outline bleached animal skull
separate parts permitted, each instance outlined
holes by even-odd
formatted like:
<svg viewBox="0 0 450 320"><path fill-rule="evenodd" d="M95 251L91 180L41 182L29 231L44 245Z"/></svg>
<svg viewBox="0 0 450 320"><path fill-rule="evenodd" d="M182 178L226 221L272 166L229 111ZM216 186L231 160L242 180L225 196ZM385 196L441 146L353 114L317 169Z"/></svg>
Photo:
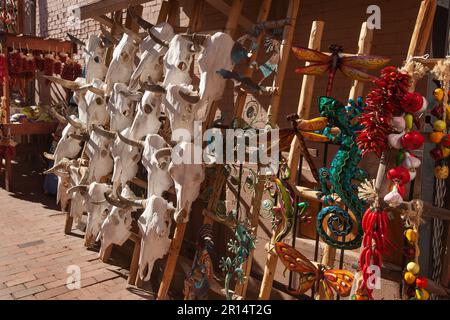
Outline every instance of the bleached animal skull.
<svg viewBox="0 0 450 320"><path fill-rule="evenodd" d="M74 220L76 222L80 222L82 217L83 213L87 211L85 200L85 195L87 191L87 187L89 171L89 168L85 166L81 164L77 166L70 166L69 171L70 179L69 188L67 192L71 200L70 211L70 215Z"/></svg>
<svg viewBox="0 0 450 320"><path fill-rule="evenodd" d="M86 145L86 153L90 161L89 164L89 181L101 182L106 176L112 172L113 168L113 159L111 153L111 148L113 137L104 134L104 131L100 128L94 125L90 135L90 139Z"/></svg>
<svg viewBox="0 0 450 320"><path fill-rule="evenodd" d="M203 44L205 49L200 55L198 59L198 63L200 74L200 86L199 94L202 101L206 104L204 112L205 116L210 106L213 102L221 99L226 85L226 81L217 71L222 69L229 70L233 70L233 64L231 54L235 42L229 35L221 32L219 32L207 37Z"/></svg>
<svg viewBox="0 0 450 320"><path fill-rule="evenodd" d="M107 124L109 120L109 115L108 111L106 107L105 88L105 84L102 80L95 79L94 80L88 91L85 96L86 101L87 105L87 122L86 120L88 130L91 130L92 125L103 126Z"/></svg>
<svg viewBox="0 0 450 320"><path fill-rule="evenodd" d="M153 92L146 90L142 98L142 100L137 106L136 114L130 129L130 133L128 137L132 139L139 140L148 134L154 134L158 132L161 126L160 118L161 116L161 104L163 96L163 92L157 90L151 89L155 92Z"/></svg>
<svg viewBox="0 0 450 320"><path fill-rule="evenodd" d="M96 239L99 232L104 221L112 209L112 205L106 201L105 193L112 193L111 186L104 184L94 182L89 185L85 198L85 200L88 214L85 237L86 245L89 246L92 244L92 240Z"/></svg>
<svg viewBox="0 0 450 320"><path fill-rule="evenodd" d="M87 123L87 104L85 96L88 90L91 85L86 83L86 78L78 78L74 81L71 81L51 76L43 76L48 80L60 85L65 88L73 91L74 92L73 96L74 100L77 104L78 108L78 117L81 122L86 125Z"/></svg>
<svg viewBox="0 0 450 320"><path fill-rule="evenodd" d="M168 42L172 40L174 33L172 26L165 22L164 22L152 28L147 32L152 33L143 40L141 47L141 56L140 61L130 80L130 89L134 90L138 88L139 82L145 82L149 80L154 83L158 83L161 79L163 75L163 59L168 49L167 47L159 43L158 42ZM156 36L157 42L154 40Z"/></svg>
<svg viewBox="0 0 450 320"><path fill-rule="evenodd" d="M124 185L135 177L138 171L139 167L138 165L141 158L143 146L139 143L131 143L128 137L132 134L129 128L118 133L117 137L114 141L111 150L114 162L114 169L112 178L113 186L113 193L116 193L117 189L120 185Z"/></svg>
<svg viewBox="0 0 450 320"><path fill-rule="evenodd" d="M96 241L101 241L101 246L99 256L103 256L105 250L114 244L120 246L124 244L131 234L132 221L132 217L131 215L133 207L123 203L118 200L112 198L106 194L105 195L106 200L113 206L111 212L104 221L97 237ZM137 200L137 198L127 185L122 191L121 196L131 200Z"/></svg>
<svg viewBox="0 0 450 320"><path fill-rule="evenodd" d="M106 48L103 44L100 37L96 35L91 35L88 40L85 52L84 51L85 65L85 74L87 83L89 83L95 79L99 79L104 80L107 72L107 68L105 64L106 52Z"/></svg>
<svg viewBox="0 0 450 320"><path fill-rule="evenodd" d="M62 158L59 162L55 163L53 167L44 172L44 174L52 174L56 175L58 179L57 198L57 203L60 203L62 213L63 212L67 212L69 201L71 197L67 192L67 191L71 186L70 167L78 162L75 160L71 160L67 158Z"/></svg>
<svg viewBox="0 0 450 320"><path fill-rule="evenodd" d="M142 238L141 239L141 248L139 260L139 275L142 280L147 281L149 280L153 269L154 263L157 259L162 259L169 249L171 241L169 235L174 209L173 205L161 197L151 196L150 198L141 202L146 209L138 220L138 224Z"/></svg>
<svg viewBox="0 0 450 320"><path fill-rule="evenodd" d="M110 130L116 132L121 131L131 126L133 121L134 117L136 102L142 100L142 94L137 92L138 93L131 92L125 84L121 83L114 83L112 95L109 100L107 105L110 116Z"/></svg>
<svg viewBox="0 0 450 320"><path fill-rule="evenodd" d="M187 39L181 35L175 35L169 44L169 48L164 58L164 68L165 78L162 86L166 89L168 85L187 84L191 84L192 80L190 74L190 70L194 54L199 52L195 49L192 41Z"/></svg>
<svg viewBox="0 0 450 320"><path fill-rule="evenodd" d="M131 36L126 33L124 33L121 40L114 50L112 59L107 72L106 76L105 81L107 85L106 92L108 96L112 93L113 86L116 83L124 83L128 85L134 68L134 63L135 57L138 51L140 41L132 36Z"/></svg>
<svg viewBox="0 0 450 320"><path fill-rule="evenodd" d="M148 135L144 143L144 148L142 162L148 173L148 196L154 195L159 196L163 196L163 193L169 190L173 185L173 181L168 171L171 158L171 150L163 138L158 135Z"/></svg>
<svg viewBox="0 0 450 320"><path fill-rule="evenodd" d="M195 121L203 119L201 110L202 106L200 102L200 98L197 93L194 92L192 86L186 85L169 85L167 88L167 94L164 103L164 111L168 116L171 125L172 133L172 141L179 141L180 131L184 141L191 141L194 139L195 129ZM184 132L189 133L189 137L184 136Z"/></svg>
<svg viewBox="0 0 450 320"><path fill-rule="evenodd" d="M172 150L172 161L169 166L169 172L175 184L177 199L177 208L174 218L177 223L188 223L192 204L199 196L201 184L205 177L204 165L200 163L196 164L194 152L195 147L193 143L181 142ZM195 151L197 153L202 152L201 148Z"/></svg>

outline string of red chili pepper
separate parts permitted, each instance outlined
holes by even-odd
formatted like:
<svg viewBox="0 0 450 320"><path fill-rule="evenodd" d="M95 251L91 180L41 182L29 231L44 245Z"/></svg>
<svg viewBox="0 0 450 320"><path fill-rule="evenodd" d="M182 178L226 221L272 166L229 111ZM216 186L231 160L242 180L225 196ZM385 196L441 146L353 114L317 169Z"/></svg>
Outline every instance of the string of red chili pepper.
<svg viewBox="0 0 450 320"><path fill-rule="evenodd" d="M364 231L363 244L363 249L360 255L359 266L363 279L359 288L359 290L365 292L369 299L373 299L373 288L368 285L368 280L371 275L369 272L369 268L374 265L379 267L381 269L383 259L382 255L388 253L388 245L393 246L388 237L388 221L389 219L386 211L376 208L368 208L363 216L362 225Z"/></svg>
<svg viewBox="0 0 450 320"><path fill-rule="evenodd" d="M373 151L379 158L389 147L387 136L393 131L390 124L396 112L401 110L399 108L404 97L408 92L410 81L410 76L397 70L396 67L385 67L381 72L381 77L374 81L374 87L370 93L366 97L366 106L360 119L360 121L364 128L359 134L357 141L359 147L362 151L363 156Z"/></svg>

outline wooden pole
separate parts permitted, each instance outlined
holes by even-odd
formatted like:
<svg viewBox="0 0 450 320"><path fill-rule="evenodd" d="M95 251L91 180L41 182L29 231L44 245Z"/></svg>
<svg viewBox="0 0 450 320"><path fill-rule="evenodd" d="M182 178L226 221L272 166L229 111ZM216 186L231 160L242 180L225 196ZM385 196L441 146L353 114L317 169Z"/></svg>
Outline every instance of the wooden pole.
<svg viewBox="0 0 450 320"><path fill-rule="evenodd" d="M365 21L362 25L358 43L358 55L369 55L371 52L372 43L373 39L373 30L369 29ZM334 266L336 255L336 248L325 244L322 260L322 264L330 267ZM349 99L356 100L360 96L362 96L364 87L364 82L358 81L354 81L352 86L350 90Z"/></svg>
<svg viewBox="0 0 450 320"><path fill-rule="evenodd" d="M173 238L168 252L168 256L162 279L157 296L157 300L166 300L167 298L169 288L172 281L175 269L179 254L182 244L187 225L188 224L177 224ZM190 22L190 26L191 32L195 32L200 30L201 26L198 22L202 15L200 14L194 14L194 18ZM199 2L195 5L204 7L204 3ZM194 11L198 10L198 8L194 8Z"/></svg>
<svg viewBox="0 0 450 320"><path fill-rule="evenodd" d="M269 300L277 263L277 256L272 249L268 253L262 282L259 294L258 299L263 300ZM303 78L298 107L298 114L303 118L308 118L309 116L313 95L315 80L314 76L305 75ZM291 180L293 177L293 185L296 184L295 178L298 172L298 164L300 160L300 149L299 142L296 137L295 137L292 143L290 153L288 160L288 165L291 171ZM324 26L324 22L320 21L314 21L312 25L308 48L318 50L320 50ZM271 240L270 245L274 242L275 231Z"/></svg>
<svg viewBox="0 0 450 320"><path fill-rule="evenodd" d="M303 78L298 106L298 114L301 119L308 119L310 116L310 111L312 102L315 83L315 76L308 75L304 75ZM299 142L297 137L295 137L291 145L288 161L288 165L291 171L290 181L291 185L296 185L296 179L298 172L298 165L301 155ZM308 48L315 50L320 51L321 47L321 42L325 23L322 21L314 21L312 24Z"/></svg>
<svg viewBox="0 0 450 320"><path fill-rule="evenodd" d="M291 0L289 5L287 19L290 19L290 24L286 25L284 29L283 41L280 50L280 59L278 67L277 76L274 80L273 87L278 88L278 91L274 92L270 106L273 113L273 123L277 123L278 116L281 99L281 95L283 88L285 76L295 31L296 22L300 4L300 0Z"/></svg>

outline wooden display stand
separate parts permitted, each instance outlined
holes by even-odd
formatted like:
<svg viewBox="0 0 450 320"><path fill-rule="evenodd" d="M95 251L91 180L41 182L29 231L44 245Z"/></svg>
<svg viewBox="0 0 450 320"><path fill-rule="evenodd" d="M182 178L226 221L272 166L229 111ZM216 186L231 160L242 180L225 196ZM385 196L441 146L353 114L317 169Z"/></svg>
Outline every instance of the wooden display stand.
<svg viewBox="0 0 450 320"><path fill-rule="evenodd" d="M281 55L277 73L274 80L273 87L277 89L272 97L270 106L273 113L273 122L276 123L279 108L282 89L293 38L295 26L300 4L300 0L291 0L289 6L287 16L289 24L284 27L283 38L281 48ZM186 224L178 224L171 245L163 277L158 294L158 300L167 299L168 291L171 283L186 229ZM222 222L215 219L213 213L216 208L224 187L226 179L223 174L219 174L215 179L212 187L213 193L210 197L207 208L204 212L205 217L204 224L212 224L215 220L220 223ZM238 21L243 4L242 0L234 0L227 17L229 17L225 31L233 36L235 33ZM252 213L252 217L255 217L253 224L257 226L257 221L259 217L259 213L264 183L258 183L256 187ZM244 108L247 96L246 92L240 92L236 99L234 107L234 114L235 118L241 118ZM261 5L258 19L258 23L266 21L272 4L271 0L265 0ZM217 104L212 107L205 128L210 127L216 111ZM239 292L240 298L245 298L245 294L247 286L247 281L244 284L237 287L235 293ZM244 268L247 279L250 274L252 258L250 258ZM248 68L245 72L246 76L251 77L253 72L252 68ZM263 36L262 34L257 41L262 44ZM256 59L257 53L255 53L252 59ZM215 172L223 172L220 169ZM212 0L208 2L212 5Z"/></svg>
<svg viewBox="0 0 450 320"><path fill-rule="evenodd" d="M47 135L55 132L58 123L10 123L10 82L8 64L6 65L6 75L3 84L3 109L5 113L1 125L0 136L2 136L4 143L10 143L12 137L16 136L37 135ZM8 59L8 49L17 48L21 47L31 51L45 51L44 47L59 52L64 52L68 54L73 54L76 50L76 46L72 43L68 41L63 41L55 39L46 39L34 36L19 35L6 33L0 33L0 41L3 52ZM6 154L5 159L5 186L6 190L11 191L13 182L12 167L12 160L10 156ZM0 157L0 162L3 160Z"/></svg>
<svg viewBox="0 0 450 320"><path fill-rule="evenodd" d="M424 54L426 46L430 34L436 5L436 1L425 0L422 3L411 42L408 57ZM291 179L290 184L296 192L298 197L304 200L317 202L317 192L311 189L295 185L298 171L298 166L301 154L297 139L294 139L289 156L288 162L291 172ZM275 273L278 258L273 250L268 253L262 284L259 295L259 299L264 300L269 300ZM309 117L313 88L314 88L314 76L304 76L298 112L299 116L306 119ZM359 43L359 49L358 54L366 55L370 53L373 33L367 27L365 22L362 27ZM323 22L314 22L312 29L309 45L310 48L318 50L320 47L321 36L323 29ZM326 246L321 264L333 267L335 261L336 249ZM350 91L350 98L354 99L361 95L363 91L363 83L355 82ZM292 236L296 237L296 233Z"/></svg>

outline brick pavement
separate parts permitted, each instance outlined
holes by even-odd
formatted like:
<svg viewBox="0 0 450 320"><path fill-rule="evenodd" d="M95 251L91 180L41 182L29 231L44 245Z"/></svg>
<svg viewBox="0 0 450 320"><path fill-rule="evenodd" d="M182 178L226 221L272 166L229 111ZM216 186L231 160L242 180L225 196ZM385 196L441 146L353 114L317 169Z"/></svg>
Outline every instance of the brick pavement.
<svg viewBox="0 0 450 320"><path fill-rule="evenodd" d="M0 187L0 300L23 299L43 300L48 299L80 299L84 300L103 299L150 299L154 298L147 292L127 287L128 266L130 259L117 252L112 256L111 264L105 264L99 260L97 251L88 251L84 246L81 232L75 230L73 235L65 235L63 231L65 216L59 212L54 204L55 198L43 195L41 185L42 177L36 173L22 177L18 173L15 178L19 180L15 187L16 193L9 193ZM81 271L81 289L69 290L65 283L70 275L66 269L72 265L79 266Z"/></svg>

